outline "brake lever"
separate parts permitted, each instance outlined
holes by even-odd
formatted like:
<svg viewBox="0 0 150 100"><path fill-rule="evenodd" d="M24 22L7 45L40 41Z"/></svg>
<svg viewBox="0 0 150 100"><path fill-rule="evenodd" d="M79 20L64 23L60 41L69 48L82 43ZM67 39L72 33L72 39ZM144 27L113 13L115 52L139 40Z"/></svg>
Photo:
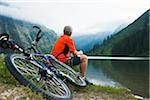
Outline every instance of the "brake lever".
<svg viewBox="0 0 150 100"><path fill-rule="evenodd" d="M44 35L43 33L42 35L37 37L36 40L37 43Z"/></svg>
<svg viewBox="0 0 150 100"><path fill-rule="evenodd" d="M41 34L41 29L39 29L38 34L37 32L36 38L39 38L40 32Z"/></svg>
<svg viewBox="0 0 150 100"><path fill-rule="evenodd" d="M41 39L43 35L39 36L42 31L41 30L38 26L33 26L33 28L35 28L39 29L38 33L37 33L35 41L37 42Z"/></svg>

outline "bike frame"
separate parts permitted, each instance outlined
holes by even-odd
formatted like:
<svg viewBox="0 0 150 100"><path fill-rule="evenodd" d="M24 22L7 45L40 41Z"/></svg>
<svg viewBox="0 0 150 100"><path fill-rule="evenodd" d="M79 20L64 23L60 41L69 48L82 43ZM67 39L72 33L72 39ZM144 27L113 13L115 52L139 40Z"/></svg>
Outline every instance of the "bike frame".
<svg viewBox="0 0 150 100"><path fill-rule="evenodd" d="M26 49L22 48L18 45L13 42L12 44L10 40L6 41L6 45L8 42L8 45L9 45L9 41L10 42L10 46L7 47L10 48L14 47L13 48L13 50L17 50L26 57L26 59L31 61L37 65L37 64L40 65L40 69L42 70L46 70L48 74L52 75L54 74L58 77L62 79L62 78L66 80L66 79L75 85L83 87L87 86L86 85L86 84L85 80L84 80L80 78L78 73L74 71L71 67L67 65L62 62L58 61L53 55L47 54L43 54L38 51L37 47L38 47L37 45L39 41L42 37L43 35L40 36L40 32L41 32L40 28L34 27L40 30L38 32L36 36L36 37L32 43L31 46ZM48 68L50 67L48 66L44 64L44 65L37 60L33 58L36 56L40 56L46 60L44 61L51 61L49 62L53 65L52 66L50 66L54 68L54 72L52 68ZM30 53L26 50L31 50L29 51L33 50L34 52L35 53ZM61 68L61 69L58 67L56 66L60 66ZM57 73L57 74L55 73L56 71Z"/></svg>
<svg viewBox="0 0 150 100"><path fill-rule="evenodd" d="M71 67L59 61L53 56L49 54L38 54L34 53L36 54L30 54L30 58L28 58L35 62L42 67L41 68L41 69L46 70L47 70L47 73L51 75L55 74L56 76L60 77L64 77L65 79L64 80L68 79L66 77L66 76L69 77L73 82L74 80L68 75L66 75L59 71L57 69L55 66L55 64L54 66L52 62L51 64L53 65L51 67L55 68L56 70L55 71L57 70L57 73L53 71L52 69L51 72L49 66L41 64L41 62L40 62L35 59L34 60L34 56L38 56L42 57L46 60L50 61L51 63L51 59L52 60L56 62L58 63L56 64L63 65L63 67L67 68L69 70L67 71L72 71L74 73L76 72L70 68Z"/></svg>

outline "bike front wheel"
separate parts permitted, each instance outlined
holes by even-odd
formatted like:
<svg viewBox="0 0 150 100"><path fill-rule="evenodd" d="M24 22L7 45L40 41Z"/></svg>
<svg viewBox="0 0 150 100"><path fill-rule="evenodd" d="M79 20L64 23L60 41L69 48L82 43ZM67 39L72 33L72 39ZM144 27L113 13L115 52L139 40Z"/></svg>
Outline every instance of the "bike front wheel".
<svg viewBox="0 0 150 100"><path fill-rule="evenodd" d="M12 55L8 55L6 58L6 63L9 70L14 77L22 84L29 87L33 90L37 92L39 92L43 94L47 99L54 100L70 100L72 97L71 93L69 89L63 81L55 76L56 75L51 75L47 74L47 71L43 70L40 65L39 66L36 62L29 60L26 56L13 54Z"/></svg>

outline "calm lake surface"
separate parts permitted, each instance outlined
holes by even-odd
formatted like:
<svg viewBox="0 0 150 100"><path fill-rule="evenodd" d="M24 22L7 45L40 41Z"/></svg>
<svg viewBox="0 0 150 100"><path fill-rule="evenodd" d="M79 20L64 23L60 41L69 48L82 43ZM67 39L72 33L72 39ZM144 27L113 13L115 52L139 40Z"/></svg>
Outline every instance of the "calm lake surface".
<svg viewBox="0 0 150 100"><path fill-rule="evenodd" d="M103 85L106 86L121 87L125 87L129 89L135 94L141 95L141 96L149 98L149 61L113 61L95 60L89 60L89 62L87 72L87 78L92 82L95 84Z"/></svg>

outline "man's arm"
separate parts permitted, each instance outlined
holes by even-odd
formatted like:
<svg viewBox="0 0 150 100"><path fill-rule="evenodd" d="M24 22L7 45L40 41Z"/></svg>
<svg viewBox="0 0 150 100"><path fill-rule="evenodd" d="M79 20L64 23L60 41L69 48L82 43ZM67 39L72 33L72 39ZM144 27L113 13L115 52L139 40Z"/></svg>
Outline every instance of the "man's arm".
<svg viewBox="0 0 150 100"><path fill-rule="evenodd" d="M70 38L68 38L67 44L68 44L70 52L74 54L70 56L76 55L74 56L82 55L84 53L80 51L78 52L75 47L74 44L73 40Z"/></svg>
<svg viewBox="0 0 150 100"><path fill-rule="evenodd" d="M82 51L78 51L76 50L72 53L77 56L78 55L82 55L84 53Z"/></svg>

